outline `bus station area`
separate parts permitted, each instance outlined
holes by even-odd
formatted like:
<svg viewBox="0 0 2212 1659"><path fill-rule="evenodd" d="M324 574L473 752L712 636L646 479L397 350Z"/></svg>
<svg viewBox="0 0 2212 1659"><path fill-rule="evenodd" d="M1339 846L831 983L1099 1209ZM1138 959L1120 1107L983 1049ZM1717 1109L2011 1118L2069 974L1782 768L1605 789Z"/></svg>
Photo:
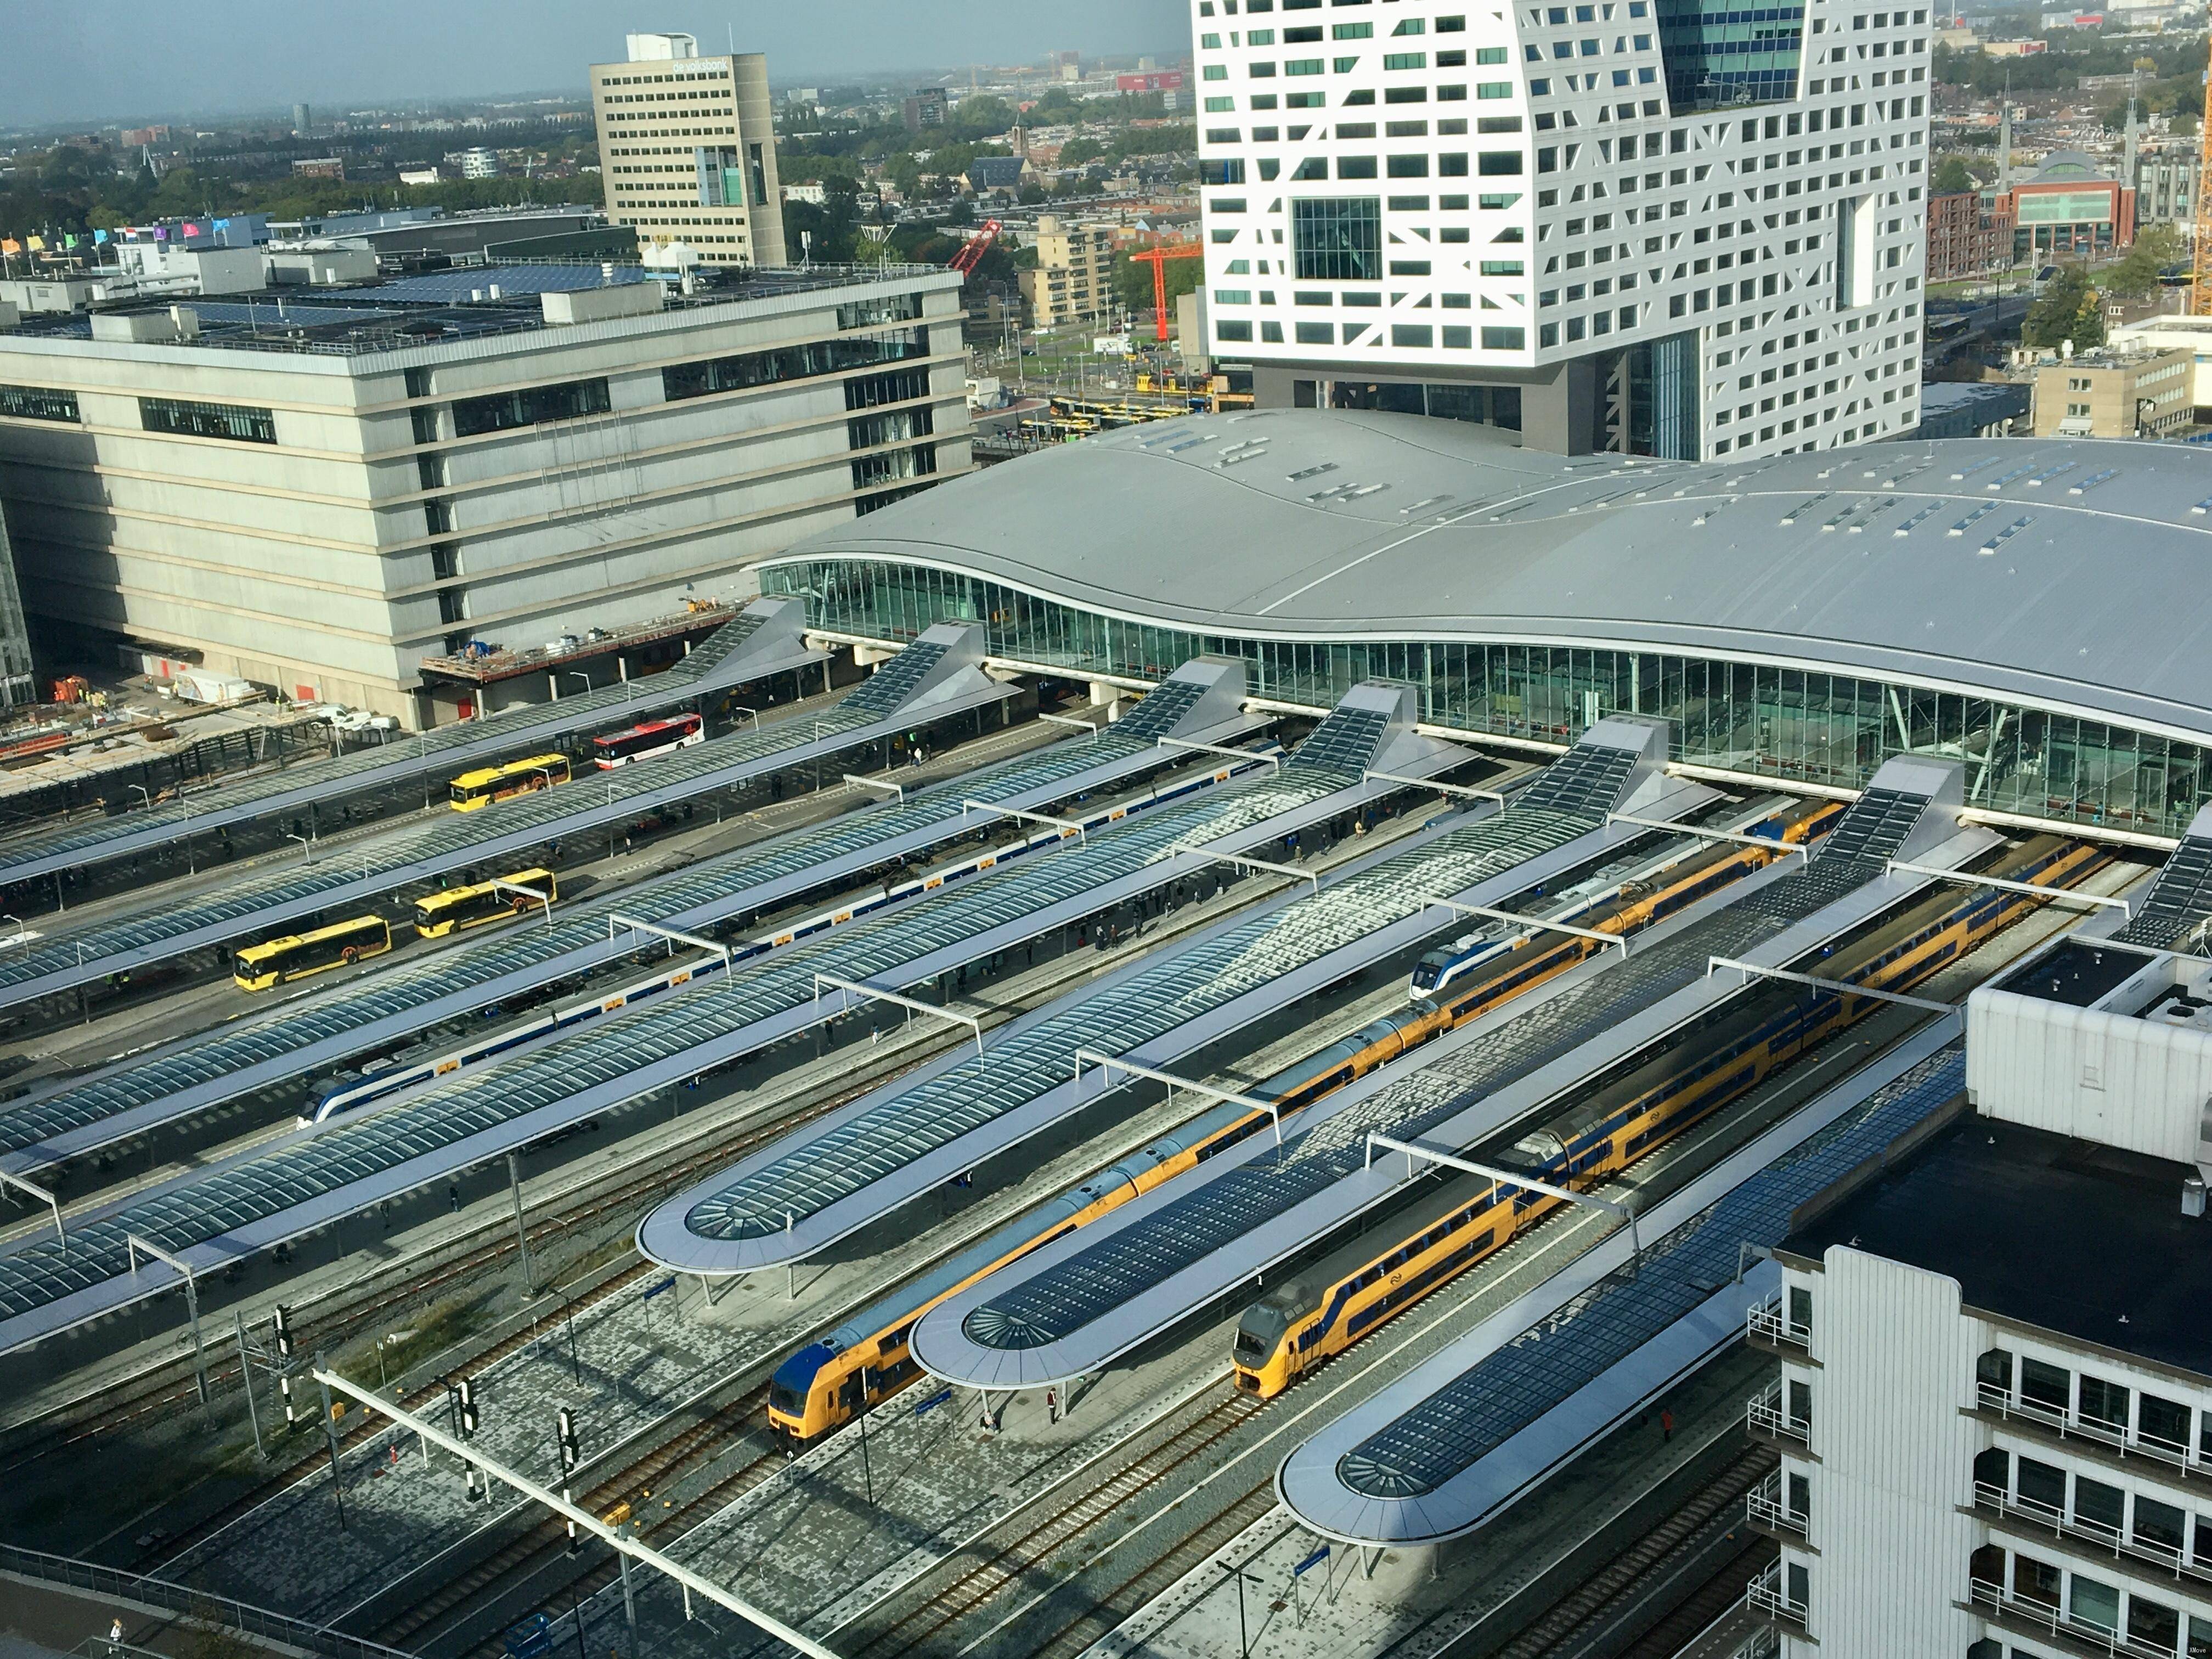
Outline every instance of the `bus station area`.
<svg viewBox="0 0 2212 1659"><path fill-rule="evenodd" d="M1477 426L1304 408L1150 422L990 469L812 535L761 567L759 597L669 634L647 671L563 696L547 661L447 664L456 683L550 675L549 694L326 756L284 753L178 796L102 802L0 835L0 1504L40 1547L0 1547L0 1581L224 1621L282 1651L368 1659L765 1654L1778 1659L1879 1608L1883 1390L1924 1440L1930 1584L1973 1658L2086 1653L2107 1580L2142 1655L2212 1622L2203 1550L2156 1557L2159 1480L2201 1483L2212 1436L2158 1438L2172 1400L2212 1425L2212 1364L2154 1278L2116 1267L2132 1318L2094 1322L2039 1284L2027 1228L1993 1261L2002 1191L2071 1193L2051 1248L2095 1255L2094 1221L2190 1262L2212 1159L2199 1109L2212 1079L2212 723L2195 604L2212 459L2053 440L1900 441L1713 464L1537 453ZM2135 1494L2120 1534L2033 1508L2062 1454ZM2072 1351L2135 1392L2051 1395L2043 1378Z"/></svg>

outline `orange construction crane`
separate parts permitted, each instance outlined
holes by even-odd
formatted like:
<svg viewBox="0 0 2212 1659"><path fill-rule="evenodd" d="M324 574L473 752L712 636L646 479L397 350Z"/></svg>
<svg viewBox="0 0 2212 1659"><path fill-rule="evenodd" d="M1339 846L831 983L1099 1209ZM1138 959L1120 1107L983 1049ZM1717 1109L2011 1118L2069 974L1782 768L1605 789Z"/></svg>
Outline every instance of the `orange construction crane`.
<svg viewBox="0 0 2212 1659"><path fill-rule="evenodd" d="M2207 167L2212 167L2212 77L2208 77L2204 99L2204 118L2201 125L2200 160L2192 226L2192 280L2190 311L2196 316L2212 316L2212 176L2208 176Z"/></svg>
<svg viewBox="0 0 2212 1659"><path fill-rule="evenodd" d="M1169 339L1164 264L1167 260L1202 257L1203 246L1194 244L1172 247L1158 246L1133 252L1130 256L1133 262L1148 263L1152 266L1157 340L1163 343Z"/></svg>
<svg viewBox="0 0 2212 1659"><path fill-rule="evenodd" d="M948 261L947 268L966 276L972 273L984 255L996 241L1003 228L1000 222L994 218L986 221Z"/></svg>

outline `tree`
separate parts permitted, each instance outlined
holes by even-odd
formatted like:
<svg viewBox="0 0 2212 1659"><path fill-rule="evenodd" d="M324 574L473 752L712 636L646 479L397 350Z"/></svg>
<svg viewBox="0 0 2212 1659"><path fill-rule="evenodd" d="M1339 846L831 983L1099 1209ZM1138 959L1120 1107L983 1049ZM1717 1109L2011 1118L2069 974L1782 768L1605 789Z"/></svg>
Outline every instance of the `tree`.
<svg viewBox="0 0 2212 1659"><path fill-rule="evenodd" d="M2101 344L2106 338L2101 296L2081 268L2069 265L2054 276L2029 310L2022 325L2022 344L2054 349L2069 340L2077 352Z"/></svg>
<svg viewBox="0 0 2212 1659"><path fill-rule="evenodd" d="M2168 222L2155 222L2140 228L2128 253L2105 273L2104 284L2107 291L2126 300L2143 300L2158 291L2162 273L2184 258L2183 240L2177 226Z"/></svg>
<svg viewBox="0 0 2212 1659"><path fill-rule="evenodd" d="M1950 194L1967 191L1975 189L1975 183L1963 160L1956 156L1947 156L1938 163L1932 178L1931 191L1934 194Z"/></svg>

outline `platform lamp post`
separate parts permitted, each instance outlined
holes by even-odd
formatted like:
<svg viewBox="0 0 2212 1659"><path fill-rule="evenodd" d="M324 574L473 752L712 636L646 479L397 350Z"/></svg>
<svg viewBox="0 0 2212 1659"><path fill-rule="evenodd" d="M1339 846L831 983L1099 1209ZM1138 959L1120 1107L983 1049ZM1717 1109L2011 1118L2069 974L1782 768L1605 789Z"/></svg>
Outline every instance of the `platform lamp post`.
<svg viewBox="0 0 2212 1659"><path fill-rule="evenodd" d="M1243 1590L1244 1583L1252 1577L1245 1571L1243 1565L1224 1562L1217 1562L1215 1565L1236 1582L1242 1659L1250 1659L1251 1652ZM1255 1584L1261 1581L1251 1579Z"/></svg>

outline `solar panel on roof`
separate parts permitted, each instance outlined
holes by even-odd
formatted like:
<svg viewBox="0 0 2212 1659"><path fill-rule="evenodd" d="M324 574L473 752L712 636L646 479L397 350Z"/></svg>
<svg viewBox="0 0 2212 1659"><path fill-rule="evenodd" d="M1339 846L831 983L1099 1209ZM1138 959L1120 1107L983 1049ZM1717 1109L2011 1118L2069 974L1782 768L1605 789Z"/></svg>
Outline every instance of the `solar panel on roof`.
<svg viewBox="0 0 2212 1659"><path fill-rule="evenodd" d="M256 1024L220 1031L180 1052L156 1058L23 1105L0 1109L0 1153L33 1146L270 1060L445 1000L539 966L550 966L607 940L607 917L614 913L665 926L700 927L716 919L701 913L720 904L742 909L744 894L903 837L945 819L949 801L1009 799L1150 747L1146 734L1123 734L1127 721L1094 743L1063 745L1034 757L1018 757L909 795L905 804L871 808L772 846L725 856L612 896L564 908L551 927L491 935L422 962L386 971L348 988L345 994Z"/></svg>
<svg viewBox="0 0 2212 1659"><path fill-rule="evenodd" d="M556 836L569 820L600 818L632 799L701 780L873 723L873 716L842 706L815 718L733 733L658 761L653 767L605 775L588 794L557 790L543 791L504 804L495 814L450 816L337 861L237 881L209 895L16 952L0 963L0 992L35 995L40 981L109 957L191 939L214 942L242 936L257 915L326 896L334 901L387 877L396 885L465 865L480 848L530 830Z"/></svg>
<svg viewBox="0 0 2212 1659"><path fill-rule="evenodd" d="M1711 956L1737 957L1877 877L1926 801L1884 789L1855 802L1811 865L1543 1001L1441 1060L1407 1075L1275 1147L1195 1186L1179 1199L1010 1286L969 1312L962 1328L982 1346L1032 1347L1060 1340L1164 1283L1182 1268L1270 1224L1362 1168L1369 1131L1413 1140L1481 1097L1496 1093L1704 975ZM1541 779L1492 822L1503 823L1529 810ZM1612 802L1583 799L1583 825L1601 817Z"/></svg>
<svg viewBox="0 0 2212 1659"><path fill-rule="evenodd" d="M1610 1276L1363 1441L1338 1461L1338 1476L1352 1492L1374 1498L1403 1499L1435 1492L1708 1299L1714 1285L1735 1277L1744 1243L1771 1246L1787 1236L1792 1211L1957 1096L1965 1083L1964 1051L1951 1047L1920 1063L1812 1139L1749 1180L1643 1255L1632 1276Z"/></svg>
<svg viewBox="0 0 2212 1659"><path fill-rule="evenodd" d="M380 745L332 759L304 763L192 796L190 800L15 838L0 851L0 881L10 879L13 866L72 853L89 854L108 843L164 828L204 831L251 814L257 801L313 785L341 788L352 778L457 750L526 742L534 730L566 731L588 723L604 712L672 701L722 663L764 624L763 615L748 611L731 618L678 663L643 684L618 684L500 715L486 722L465 721L410 735L403 745Z"/></svg>
<svg viewBox="0 0 2212 1659"><path fill-rule="evenodd" d="M917 641L878 668L872 675L845 697L838 707L880 715L902 702L945 655L946 647L938 641Z"/></svg>
<svg viewBox="0 0 2212 1659"><path fill-rule="evenodd" d="M933 1150L1039 1097L1067 1079L1078 1050L1123 1054L1390 923L1421 911L1433 891L1461 891L1586 832L1592 820L1510 810L1459 829L1285 908L1252 918L1074 1003L1042 1022L810 1139L700 1201L684 1218L691 1231L712 1238L763 1237L785 1228L788 1216L812 1216Z"/></svg>
<svg viewBox="0 0 2212 1659"><path fill-rule="evenodd" d="M2163 949L2176 948L2212 914L2212 841L2185 836L2165 864L2128 927L2117 936L2121 941Z"/></svg>
<svg viewBox="0 0 2212 1659"><path fill-rule="evenodd" d="M1173 803L1063 848L1048 859L1000 871L986 882L945 889L881 917L864 919L780 952L747 981L675 993L357 1122L249 1156L195 1182L125 1204L105 1217L71 1228L66 1253L33 1242L0 1258L0 1316L18 1316L127 1270L126 1233L181 1251L467 1140L802 1006L815 997L817 970L854 980L894 982L906 964L1036 914L1148 866L1170 845L1212 838L1331 793L1347 780L1318 768L1244 783L1193 801ZM866 725L866 716L841 706L828 714Z"/></svg>
<svg viewBox="0 0 2212 1659"><path fill-rule="evenodd" d="M617 264L610 279L598 264L528 264L463 268L400 279L378 285L372 292L379 303L453 304L469 301L472 294L488 295L491 287L499 287L502 297L527 297L548 292L574 292L605 286L623 286L654 279L640 267Z"/></svg>

